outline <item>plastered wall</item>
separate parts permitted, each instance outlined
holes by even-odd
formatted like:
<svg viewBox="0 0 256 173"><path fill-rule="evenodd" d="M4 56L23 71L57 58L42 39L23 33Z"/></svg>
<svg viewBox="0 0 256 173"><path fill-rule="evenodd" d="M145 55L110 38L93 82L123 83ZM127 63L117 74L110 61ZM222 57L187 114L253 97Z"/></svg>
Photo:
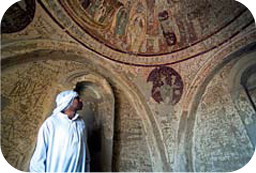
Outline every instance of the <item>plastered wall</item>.
<svg viewBox="0 0 256 173"><path fill-rule="evenodd" d="M247 164L255 150L256 113L245 90L241 85L241 79L246 77L250 98L256 105L255 90L255 73L254 69L256 62L256 36L255 23L249 11L243 6L233 1L192 1L188 2L168 1L105 1L106 9L110 9L108 19L94 13L100 7L87 1L77 1L72 5L69 0L61 1L38 0L22 2L23 9L27 9L28 13L18 13L5 17L13 22L1 24L10 30L1 32L1 151L8 163L19 170L28 171L28 165L35 146L38 129L54 108L54 100L57 93L65 89L73 89L78 82L90 81L86 92L95 92L84 95L87 99L84 114L95 118L101 125L106 124L98 137L106 142L96 151L112 158L110 169L116 171L155 172L170 171L198 172L207 171L224 172L237 170ZM26 25L20 27L16 26L20 14L27 16ZM106 167L111 163L100 162ZM82 14L87 16L81 20ZM131 23L137 23L137 27Z"/></svg>

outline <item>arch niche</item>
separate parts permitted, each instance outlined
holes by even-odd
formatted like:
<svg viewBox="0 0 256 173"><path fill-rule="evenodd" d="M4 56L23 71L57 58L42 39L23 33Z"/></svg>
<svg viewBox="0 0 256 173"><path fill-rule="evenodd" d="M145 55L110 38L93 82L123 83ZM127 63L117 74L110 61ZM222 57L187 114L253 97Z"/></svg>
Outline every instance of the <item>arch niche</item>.
<svg viewBox="0 0 256 173"><path fill-rule="evenodd" d="M74 72L76 73L69 74L69 76L63 80L62 85L65 88L73 88L79 93L81 98L83 101L84 108L79 113L85 121L87 127L88 143L91 159L91 163L90 167L91 171L96 172L108 172L112 171L112 158L113 146L114 124L114 96L111 88L109 84L106 79L99 75L88 72Z"/></svg>
<svg viewBox="0 0 256 173"><path fill-rule="evenodd" d="M239 60L230 71L229 86L232 99L234 105L240 116L247 133L248 136L254 147L255 147L256 143L256 136L255 132L256 128L256 77L256 51L254 51L254 52L246 54L243 58L239 59Z"/></svg>
<svg viewBox="0 0 256 173"><path fill-rule="evenodd" d="M255 149L255 135L251 132L255 131L255 114L243 87L242 84L247 84L249 91L255 93L255 87L254 83L255 79L255 69L256 43L254 42L237 50L225 57L219 57L221 61L213 59L213 61L218 62L207 71L208 66L200 72L206 72L205 79L197 80L195 95L193 95L193 101L186 115L187 116L185 124L185 144L184 148L186 157L188 161L185 168L190 171L201 172L212 172L234 171L241 168L249 162ZM245 106L250 115L245 113L241 108ZM201 80L201 84L197 82ZM240 99L242 95L244 99ZM202 73L200 73L198 79Z"/></svg>

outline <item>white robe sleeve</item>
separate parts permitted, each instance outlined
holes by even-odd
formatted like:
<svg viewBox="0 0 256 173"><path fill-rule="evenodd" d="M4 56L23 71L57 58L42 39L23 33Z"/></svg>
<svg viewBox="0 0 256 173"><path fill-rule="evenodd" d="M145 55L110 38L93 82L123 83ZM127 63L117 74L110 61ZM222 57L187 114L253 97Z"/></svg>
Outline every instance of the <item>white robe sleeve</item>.
<svg viewBox="0 0 256 173"><path fill-rule="evenodd" d="M30 172L46 172L46 161L47 151L48 145L49 131L46 125L46 123L45 123L40 127L37 140L36 148L33 155L31 159L29 168Z"/></svg>

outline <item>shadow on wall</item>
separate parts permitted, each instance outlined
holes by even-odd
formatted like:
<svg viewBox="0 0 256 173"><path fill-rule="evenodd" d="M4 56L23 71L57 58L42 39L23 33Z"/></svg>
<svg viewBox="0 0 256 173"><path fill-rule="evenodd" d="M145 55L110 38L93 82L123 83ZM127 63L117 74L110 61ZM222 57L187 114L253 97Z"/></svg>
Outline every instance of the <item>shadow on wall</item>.
<svg viewBox="0 0 256 173"><path fill-rule="evenodd" d="M103 129L104 125L103 118L99 110L100 108L100 104L103 102L102 97L97 90L99 89L96 85L89 82L78 82L75 89L79 94L83 102L84 107L83 110L81 110L80 114L83 118L86 124L87 129L88 143L90 153L91 161L90 168L92 172L97 172L106 171L104 167L105 162L104 160L105 155L104 151L110 150L107 148L103 148L107 146L104 140L104 131Z"/></svg>
<svg viewBox="0 0 256 173"><path fill-rule="evenodd" d="M253 53L248 55L244 58L239 61L236 66L232 69L232 73L236 74L236 79L237 80L233 79L233 88L231 93L233 101L238 112L240 116L249 138L255 149L256 141L256 133L255 135L256 127L256 61L255 57L256 53L255 52Z"/></svg>

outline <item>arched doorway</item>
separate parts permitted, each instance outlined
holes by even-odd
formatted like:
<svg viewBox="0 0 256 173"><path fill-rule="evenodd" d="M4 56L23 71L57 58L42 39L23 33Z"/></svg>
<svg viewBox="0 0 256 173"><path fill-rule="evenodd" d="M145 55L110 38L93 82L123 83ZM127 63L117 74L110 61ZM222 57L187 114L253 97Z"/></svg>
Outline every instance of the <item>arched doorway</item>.
<svg viewBox="0 0 256 173"><path fill-rule="evenodd" d="M230 84L229 88L230 88L232 100L237 110L245 128L248 136L250 139L255 148L256 142L256 137L255 133L256 127L256 62L255 55L256 57L256 53L255 51L251 53L244 55L244 57L237 62L230 72L230 79L229 77Z"/></svg>
<svg viewBox="0 0 256 173"><path fill-rule="evenodd" d="M178 137L180 150L185 155L177 155L177 167L183 166L182 171L201 171L205 172L210 171L233 171L247 164L251 157L255 148L252 143L247 130L243 123L235 103L238 91L245 92L240 84L241 80L241 76L245 70L255 62L255 42L254 42L244 47L242 47L238 50L234 50L232 54L224 54L229 51L225 49L217 53L201 68L193 82L185 94L185 97L191 102L184 102ZM231 157L228 155L233 155L237 154L237 157ZM226 138L224 134L228 134ZM237 144L233 142L237 140ZM218 140L213 139L218 137ZM219 153L215 151L218 149ZM230 135L234 132L233 136Z"/></svg>
<svg viewBox="0 0 256 173"><path fill-rule="evenodd" d="M77 72L79 73L72 74L66 79L65 83L72 85L75 90L79 93L83 101L84 107L82 111L81 109L80 115L84 118L87 128L88 144L90 153L91 161L90 167L92 172L108 172L112 171L112 156L113 146L114 124L114 96L111 88L107 81L102 77L96 74L85 73L83 72Z"/></svg>
<svg viewBox="0 0 256 173"><path fill-rule="evenodd" d="M241 168L249 162L253 154L255 148L254 139L255 141L255 136L253 132L255 132L255 114L247 96L243 84L247 86L250 91L255 93L254 89L255 74L252 69L253 69L255 62L255 46L250 50L245 53L243 49L239 50L233 54L226 58L226 60L217 65L208 75L208 76L201 84L193 101L194 106L190 109L190 118L187 127L188 127L187 134L193 136L190 140L186 140L187 144L186 149L188 149L187 156L190 160L193 171L200 172L209 172L233 171Z"/></svg>

